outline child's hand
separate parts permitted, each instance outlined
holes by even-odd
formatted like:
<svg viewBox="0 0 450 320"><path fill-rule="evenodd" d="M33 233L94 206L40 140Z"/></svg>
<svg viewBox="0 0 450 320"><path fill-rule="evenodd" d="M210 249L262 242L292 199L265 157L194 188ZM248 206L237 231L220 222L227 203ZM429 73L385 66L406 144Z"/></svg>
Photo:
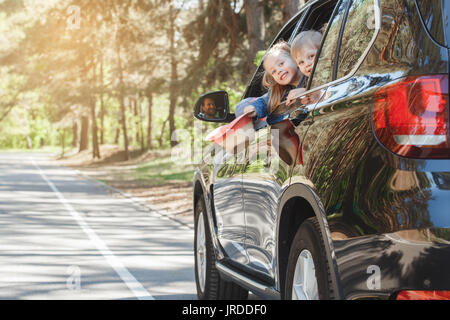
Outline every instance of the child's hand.
<svg viewBox="0 0 450 320"><path fill-rule="evenodd" d="M288 106L295 102L295 101L298 97L299 96L307 90L304 88L298 88L290 91L286 100L286 105Z"/></svg>
<svg viewBox="0 0 450 320"><path fill-rule="evenodd" d="M246 115L252 117L252 118L257 116L257 115L255 107L250 105L250 106L245 107L244 110L244 114L248 114Z"/></svg>
<svg viewBox="0 0 450 320"><path fill-rule="evenodd" d="M304 105L306 105L310 104L312 100L311 100L309 95L305 96L305 97L301 99L301 103Z"/></svg>
<svg viewBox="0 0 450 320"><path fill-rule="evenodd" d="M322 92L320 91L316 91L316 92L309 94L302 99L301 102L306 105L318 102L321 96Z"/></svg>

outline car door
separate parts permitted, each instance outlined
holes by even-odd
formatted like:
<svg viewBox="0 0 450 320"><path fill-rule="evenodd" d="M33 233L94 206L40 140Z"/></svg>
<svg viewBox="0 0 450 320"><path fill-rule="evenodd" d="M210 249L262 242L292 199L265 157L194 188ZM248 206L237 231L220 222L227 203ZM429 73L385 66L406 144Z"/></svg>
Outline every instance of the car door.
<svg viewBox="0 0 450 320"><path fill-rule="evenodd" d="M302 183L312 186L312 182L308 180L304 171L305 167L304 165L309 159L309 148L312 142L310 141L316 139L311 137L312 132L308 134L310 138L306 139L310 128L321 128L316 123L319 112L317 108L324 101L331 101L333 97L330 97L330 88L326 85L335 79L334 62L337 57L335 53L339 50L340 40L340 35L346 23L346 17L352 2L351 0L340 0L337 4L322 38L322 44L317 55L310 83L308 83L308 90L303 97L308 97L308 102L304 107L307 112L307 118L294 129L300 138L302 160L294 167L293 182L291 177L290 183L295 183L297 178ZM328 130L324 126L322 130Z"/></svg>
<svg viewBox="0 0 450 320"><path fill-rule="evenodd" d="M217 233L220 243L224 249L227 256L232 261L242 264L247 264L248 260L245 248L245 236L246 232L243 203L242 186L242 157L244 156L245 150L236 153L232 152L228 152L224 149L220 149L215 159L213 177L213 199L217 228Z"/></svg>
<svg viewBox="0 0 450 320"><path fill-rule="evenodd" d="M278 201L286 187L294 182L283 174L288 173L289 177L295 167L297 171L293 181L301 177L301 183L313 184L305 178L303 162L305 157L303 148L307 149L309 145L304 143L309 131L315 120L316 107L323 101L331 98L329 88L323 85L315 85L307 93L309 104L303 107L308 111L308 117L295 128L288 120L266 129L259 140L249 146L248 161L243 173L244 206L246 225L246 244L249 261L249 267L270 279L275 279L276 249L276 225L278 210ZM338 49L340 32L345 24L345 18L352 2L347 0L339 1L325 1L311 7L302 19L303 25L298 26L291 38L295 37L295 33L315 27L321 26L320 21L328 17L327 29L322 48L323 54L318 53L318 60L319 68L315 79L324 84L333 81L334 71L334 54ZM262 164L254 154L257 150L265 149L263 144L270 140L276 149L272 154L271 160Z"/></svg>
<svg viewBox="0 0 450 320"><path fill-rule="evenodd" d="M367 261L369 254L362 253L363 258L355 256L347 244L352 237L360 237L380 230L391 222L383 219L383 215L373 216L374 202L370 202L370 192L366 192L368 186L376 186L379 178L385 176L377 167L377 162L373 161L377 156L370 120L374 89L385 80L386 76L374 73L378 55L373 54L369 59L365 59L378 34L380 19L377 0L343 1L343 21L339 27L331 25L323 44L310 84L311 92L321 92L322 98L314 105L310 105L310 117L299 126L304 133L302 140L303 162L292 170L291 183L306 183L313 189L323 205L329 230L329 235L340 274L342 283L353 285L359 282L365 284L367 268L361 261Z"/></svg>
<svg viewBox="0 0 450 320"><path fill-rule="evenodd" d="M310 84L310 92L320 92L321 99L315 104L307 106L310 110L309 118L296 129L298 133L303 130L302 140L303 164L296 166L292 172L291 184L298 180L307 181L316 191L324 203L325 209L331 214L338 212L342 209L343 201L342 196L343 192L342 188L348 187L351 179L357 175L355 168L351 169L370 147L369 142L373 140L370 126L371 92L367 93L376 81L376 75L372 76L363 71L371 62L361 65L377 35L380 18L377 14L378 0L344 0L340 12L342 19L335 27L333 22L324 41ZM354 203L347 203L353 212ZM346 172L346 176L338 176L337 172L342 173ZM337 181L341 181L341 187L336 188Z"/></svg>
<svg viewBox="0 0 450 320"><path fill-rule="evenodd" d="M282 193L284 188L288 185L289 171L296 158L298 152L299 140L292 125L288 119L273 126L267 126L257 131L255 139L246 147L245 162L243 169L243 192L246 227L246 247L249 260L247 265L257 278L268 283L273 283L275 276L274 272L276 243L276 225L278 205L278 200ZM302 24L310 8L309 6L282 30L273 43L282 39L289 42ZM261 87L260 78L251 82L255 84L247 89L247 94L256 92ZM263 71L261 65L257 74Z"/></svg>
<svg viewBox="0 0 450 320"><path fill-rule="evenodd" d="M248 147L246 155L246 162L243 171L244 206L246 226L246 246L249 259L248 266L258 273L260 277L269 282L275 278L274 270L276 243L276 225L278 205L278 200L283 192L284 188L288 185L289 173L291 166L298 155L299 140L289 120L286 120L276 126L268 126L258 131L256 138Z"/></svg>
<svg viewBox="0 0 450 320"><path fill-rule="evenodd" d="M266 138L261 139L257 138L250 145L244 148L238 148L237 153L228 153L224 150L218 162L214 167L214 187L213 192L218 231L218 237L229 259L239 264L234 266L249 266L249 262L246 243L247 233L246 222L243 197L244 193L243 184L243 173L251 167L248 160L256 154L253 150L266 149L267 145L261 146L255 145L256 141L262 141ZM255 97L259 97L266 93L261 84L261 72L264 66L260 65L254 75L244 95L244 98ZM281 39L289 40L291 36L298 27L309 7L307 7L299 15L288 23L278 35L273 43ZM266 127L259 130L259 134L268 137L267 133L269 129ZM288 172L286 171L280 174L287 179Z"/></svg>

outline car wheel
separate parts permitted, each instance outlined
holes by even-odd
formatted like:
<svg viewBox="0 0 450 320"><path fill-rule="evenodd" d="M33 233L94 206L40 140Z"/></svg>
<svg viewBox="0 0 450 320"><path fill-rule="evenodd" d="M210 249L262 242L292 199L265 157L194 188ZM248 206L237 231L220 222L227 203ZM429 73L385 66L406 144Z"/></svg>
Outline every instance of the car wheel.
<svg viewBox="0 0 450 320"><path fill-rule="evenodd" d="M287 268L285 292L285 298L289 300L327 300L333 298L333 293L331 287L331 278L325 252L325 246L318 220L314 217L306 220L302 223L295 236L290 251Z"/></svg>
<svg viewBox="0 0 450 320"><path fill-rule="evenodd" d="M194 241L195 263L195 275L198 300L213 300L228 299L245 300L248 296L248 291L236 284L222 279L216 267L216 258L209 228L203 199L199 199L196 205L194 225L195 232Z"/></svg>

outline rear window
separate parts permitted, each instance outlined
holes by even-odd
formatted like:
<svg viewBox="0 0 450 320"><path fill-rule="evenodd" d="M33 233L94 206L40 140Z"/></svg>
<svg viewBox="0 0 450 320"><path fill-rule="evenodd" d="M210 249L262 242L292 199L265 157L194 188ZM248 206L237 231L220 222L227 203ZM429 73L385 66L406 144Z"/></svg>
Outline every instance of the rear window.
<svg viewBox="0 0 450 320"><path fill-rule="evenodd" d="M446 38L445 32L449 29L448 13L450 8L450 4L443 0L433 0L419 1L415 0L417 5L425 26L430 34L436 42L442 46L448 47L449 44L447 39L449 35L448 34Z"/></svg>

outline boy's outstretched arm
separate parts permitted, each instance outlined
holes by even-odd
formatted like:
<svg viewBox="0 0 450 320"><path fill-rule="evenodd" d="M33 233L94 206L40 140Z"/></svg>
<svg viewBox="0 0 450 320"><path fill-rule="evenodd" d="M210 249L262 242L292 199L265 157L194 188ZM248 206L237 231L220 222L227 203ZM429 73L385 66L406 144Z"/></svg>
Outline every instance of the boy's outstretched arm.
<svg viewBox="0 0 450 320"><path fill-rule="evenodd" d="M295 101L300 95L306 91L306 89L304 88L298 88L290 91L286 99L286 105L288 106L295 102Z"/></svg>

